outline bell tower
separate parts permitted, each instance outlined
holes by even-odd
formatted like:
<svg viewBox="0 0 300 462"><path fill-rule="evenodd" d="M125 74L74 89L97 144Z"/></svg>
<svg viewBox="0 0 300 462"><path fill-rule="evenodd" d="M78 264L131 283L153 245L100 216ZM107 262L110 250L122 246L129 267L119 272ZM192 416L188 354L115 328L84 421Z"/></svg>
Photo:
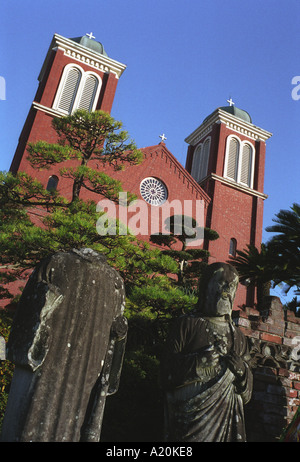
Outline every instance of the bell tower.
<svg viewBox="0 0 300 462"><path fill-rule="evenodd" d="M84 36L68 39L57 34L54 35L38 78L39 84L35 97L23 128L11 167L13 173L19 170L29 171L30 167L26 159L26 149L28 142L35 142L41 139L50 142L56 142L56 134L51 125L52 118L70 114L77 109L84 109L88 111L101 110L110 113L112 106L118 81L126 66L110 58L105 51L103 46L91 33Z"/></svg>
<svg viewBox="0 0 300 462"><path fill-rule="evenodd" d="M211 198L210 208L207 215L207 226L217 231L220 236L218 240L207 243L207 248L210 253L210 263L217 261L227 261L236 254L236 250L245 250L247 245L252 244L259 248L262 238L264 201L267 197L264 192L264 179L266 140L272 137L271 133L254 125L250 116L247 112L236 107L230 98L228 106L220 107L204 119L203 123L184 140L189 144L186 162L186 168L192 176ZM238 291L235 305L252 304L255 300L254 290L241 286Z"/></svg>

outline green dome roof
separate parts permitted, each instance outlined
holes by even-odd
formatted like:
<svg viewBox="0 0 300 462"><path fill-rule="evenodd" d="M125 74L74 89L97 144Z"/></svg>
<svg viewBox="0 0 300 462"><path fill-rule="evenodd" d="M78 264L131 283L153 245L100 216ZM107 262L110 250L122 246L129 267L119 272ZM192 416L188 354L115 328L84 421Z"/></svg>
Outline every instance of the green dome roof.
<svg viewBox="0 0 300 462"><path fill-rule="evenodd" d="M249 123L252 123L252 121L251 117L248 112L245 111L240 109L233 105L231 106L226 106L218 108L229 113L235 116L236 117L241 119Z"/></svg>
<svg viewBox="0 0 300 462"><path fill-rule="evenodd" d="M95 52L103 55L108 57L107 53L106 53L102 44L101 43L90 38L87 35L83 36L69 39Z"/></svg>

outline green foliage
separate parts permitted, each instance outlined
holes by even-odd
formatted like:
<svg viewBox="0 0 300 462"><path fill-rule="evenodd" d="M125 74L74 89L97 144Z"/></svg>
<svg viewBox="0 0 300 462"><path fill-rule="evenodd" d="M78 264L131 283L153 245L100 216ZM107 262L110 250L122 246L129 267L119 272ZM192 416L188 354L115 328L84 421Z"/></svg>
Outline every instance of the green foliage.
<svg viewBox="0 0 300 462"><path fill-rule="evenodd" d="M196 236L202 236L206 240L214 240L219 237L217 232L208 228L201 228L194 218L183 216L185 215L173 215L167 219L165 224L166 230L169 234L159 234L151 235L151 242L164 247L163 254L173 259L177 262L177 270L173 272L177 275L177 286L183 289L192 289L197 287L199 278L206 266L209 253L207 250L188 246L189 239L195 239Z"/></svg>
<svg viewBox="0 0 300 462"><path fill-rule="evenodd" d="M269 289L278 285L284 285L286 294L293 287L296 295L300 295L300 205L294 203L290 210L281 210L273 221L277 224L266 228L267 231L276 234L265 244L261 244L261 250L250 244L244 251L237 250L237 256L230 261L238 270L241 280L249 282L257 287L258 293L258 304L262 307L264 296L269 293ZM297 312L296 305L300 303L296 299L289 305L293 310Z"/></svg>
<svg viewBox="0 0 300 462"><path fill-rule="evenodd" d="M108 263L118 271L124 280L127 298L125 314L129 321L129 334L120 391L108 400L107 421L124 433L121 412L131 416L132 429L135 433L148 431L150 440L153 433L153 423L162 411L162 402L158 398L161 393L158 382L160 353L167 332L170 319L192 309L197 299L197 282L208 255L206 250L186 247L186 238L191 238L189 230L183 236L176 234L171 219L170 226L171 234L168 238L161 236L154 236L152 241L165 246L163 251L135 238L117 221L115 229L94 201L83 201L81 197L83 189L115 202L123 191L121 183L102 171L101 166L108 165L116 171L141 162L143 156L126 132L121 129L122 124L103 112L77 111L70 116L53 119L53 126L59 137L57 145L41 141L28 146L28 159L35 169L47 169L60 165L60 175L70 180L70 191L64 191L68 199L55 190L49 191L36 179L25 173L19 172L15 175L8 173L0 173L0 238L1 284L17 279L24 270L32 268L43 258L55 252L88 247L105 255ZM3 382L5 403L11 369L6 361L1 370L7 382ZM213 230L205 229L205 239L214 239L219 236ZM127 204L136 197L131 194L127 194ZM8 293L3 289L0 296L7 297ZM65 163L72 160L72 166Z"/></svg>
<svg viewBox="0 0 300 462"><path fill-rule="evenodd" d="M275 284L285 283L286 287L285 291L287 292L293 287L296 289L296 294L300 295L300 205L295 203L294 203L290 210L280 210L275 219L273 220L276 224L265 229L269 232L276 233L271 239L268 244L268 246L273 253L277 255L277 267L274 273L273 278Z"/></svg>
<svg viewBox="0 0 300 462"><path fill-rule="evenodd" d="M300 317L300 301L295 295L292 300L284 305L283 304L283 309L292 311L293 312L294 312L297 317Z"/></svg>
<svg viewBox="0 0 300 462"><path fill-rule="evenodd" d="M147 310L148 315L155 319L170 319L190 311L194 306L196 304L197 298L194 294L189 294L181 287L173 283L167 277L156 276L150 280L147 285L140 286L134 286L130 292L130 301L136 305L138 310L144 309Z"/></svg>
<svg viewBox="0 0 300 462"><path fill-rule="evenodd" d="M29 154L28 158L32 166L36 167L40 169L50 169L52 165L63 162L69 160L75 160L81 159L80 153L71 147L67 145L68 146L57 144L50 144L44 141L39 141L34 144L32 143L29 144L28 149Z"/></svg>
<svg viewBox="0 0 300 462"><path fill-rule="evenodd" d="M240 280L243 281L250 279L251 283L268 282L272 275L272 263L274 263L273 259L274 255L271 254L268 247L264 244L261 244L260 250L253 245L248 245L246 250L241 251L237 250L237 257L231 257L231 262L238 270L240 276Z"/></svg>
<svg viewBox="0 0 300 462"><path fill-rule="evenodd" d="M55 191L47 191L44 187L38 180L23 172L19 172L16 176L10 173L0 172L0 196L1 216L2 220L10 221L12 218L17 224L21 216L25 219L26 213L25 207L43 206L48 210L52 210L53 206L58 207L62 207L67 205L66 199L62 197ZM28 216L26 221L29 221Z"/></svg>
<svg viewBox="0 0 300 462"><path fill-rule="evenodd" d="M44 168L68 160L75 159L79 159L85 162L92 160L97 160L102 162L103 164L108 163L119 169L120 164L128 163L135 164L140 163L143 157L133 141L129 139L128 133L124 130L120 131L122 123L113 119L109 114L103 111L95 111L90 113L83 110L78 110L69 116L53 118L52 124L59 138L59 144L51 144L44 142L40 142L29 145L29 159L33 166L40 168Z"/></svg>
<svg viewBox="0 0 300 462"><path fill-rule="evenodd" d="M241 282L245 282L250 285L253 285L257 287L257 299L258 309L263 310L264 308L264 304L265 296L269 295L270 291L272 277L275 265L274 256L265 244L261 244L260 252L254 245L248 245L244 251L237 250L237 257L231 257L230 263L234 265L238 271Z"/></svg>
<svg viewBox="0 0 300 462"><path fill-rule="evenodd" d="M7 360L0 360L0 433L1 431L1 427L4 415L8 397L11 382L14 368L13 364ZM5 310L0 310L0 337L3 337L5 340L7 342L11 326L13 315Z"/></svg>

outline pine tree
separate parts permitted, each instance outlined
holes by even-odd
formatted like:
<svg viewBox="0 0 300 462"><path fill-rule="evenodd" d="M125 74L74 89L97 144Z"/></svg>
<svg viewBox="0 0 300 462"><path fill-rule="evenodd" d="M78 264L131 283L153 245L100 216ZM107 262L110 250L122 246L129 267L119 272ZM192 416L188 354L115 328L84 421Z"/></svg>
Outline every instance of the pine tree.
<svg viewBox="0 0 300 462"><path fill-rule="evenodd" d="M35 169L48 169L60 167L59 175L70 180L70 191L64 191L64 196L54 189L48 190L36 179L23 172L0 174L0 236L1 280L3 284L19 277L25 272L32 269L43 258L55 252L88 247L106 255L108 263L116 269L124 279L127 298L125 314L129 320L129 333L124 368L124 388L120 393L120 399L128 394L128 383L134 376L142 391L145 383L156 393L157 385L153 378L157 373L159 353L170 318L192 308L196 300L195 294L187 291L187 280L180 269L186 266L181 261L188 261L191 267L196 275L196 260L207 255L206 251L185 249L185 242L180 253L174 253L170 246L167 251L139 240L129 232L119 234L122 223L117 222L115 235L97 233L96 223L104 212L99 212L94 201L84 201L81 196L84 190L115 202L123 190L120 182L106 174L102 166L108 165L116 171L141 162L143 156L126 132L121 130L122 124L102 111L88 112L80 110L67 117L54 118L52 124L58 135L58 144L41 141L28 145L28 160ZM136 197L127 193L127 204ZM3 287L2 296L7 297L7 290ZM139 402L137 410L141 407Z"/></svg>
<svg viewBox="0 0 300 462"><path fill-rule="evenodd" d="M27 174L20 172L15 175L2 173L0 179L1 232L0 245L2 269L6 269L6 280L13 278L14 272L18 277L24 269L32 268L45 256L58 251L65 251L75 248L90 247L105 254L109 263L115 267L129 284L136 282L141 275L151 274L154 264L159 267L160 253L150 249L149 245L139 241L129 234L113 236L109 234L98 235L95 224L103 212L98 212L95 201L82 201L80 192L84 189L116 202L123 190L120 182L110 177L101 169L101 165L109 164L116 170L125 168L127 164L138 164L142 159L142 154L128 136L127 132L120 130L122 124L116 121L109 115L101 111L90 113L80 110L70 116L53 119L53 125L59 138L57 145L40 141L28 147L28 160L35 169L47 169L60 164L60 175L71 179L72 190L68 200L55 190L47 191L39 181ZM141 261L140 252L142 252L144 264L142 271L139 266ZM128 203L136 197L128 192L127 198ZM73 166L66 166L66 162L74 159ZM39 218L38 226L31 221L34 213L35 221ZM169 263L164 258L163 267Z"/></svg>
<svg viewBox="0 0 300 462"><path fill-rule="evenodd" d="M189 241L197 240L197 236L201 237L203 241L215 240L219 237L217 232L205 227L201 228L194 218L181 215L173 215L166 219L166 230L170 234L159 234L151 236L151 241L164 247L162 253L175 259L178 265L177 274L178 278L177 285L185 290L193 289L197 286L199 278L207 262L209 254L207 250L200 248L195 248L189 245Z"/></svg>

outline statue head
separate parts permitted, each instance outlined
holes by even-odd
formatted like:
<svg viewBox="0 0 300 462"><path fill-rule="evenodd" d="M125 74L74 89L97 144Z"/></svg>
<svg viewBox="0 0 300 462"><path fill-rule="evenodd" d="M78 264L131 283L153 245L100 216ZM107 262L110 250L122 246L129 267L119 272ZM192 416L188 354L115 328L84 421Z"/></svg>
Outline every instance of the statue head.
<svg viewBox="0 0 300 462"><path fill-rule="evenodd" d="M199 290L198 309L204 316L219 316L230 315L232 310L234 300L239 280L238 272L232 265L225 263L213 263L207 267L205 274L201 278L199 284Z"/></svg>

